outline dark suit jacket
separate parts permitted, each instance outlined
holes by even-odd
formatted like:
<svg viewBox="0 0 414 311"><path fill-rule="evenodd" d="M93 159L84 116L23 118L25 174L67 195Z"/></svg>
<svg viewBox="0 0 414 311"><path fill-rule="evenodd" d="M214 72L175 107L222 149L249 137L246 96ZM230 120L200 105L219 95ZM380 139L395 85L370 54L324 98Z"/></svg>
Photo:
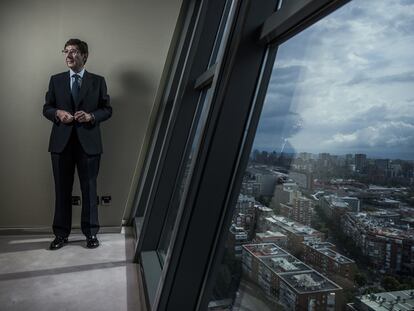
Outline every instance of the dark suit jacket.
<svg viewBox="0 0 414 311"><path fill-rule="evenodd" d="M85 152L90 155L99 154L103 152L101 135L99 126L101 122L110 118L112 114L112 110L105 80L102 76L96 75L85 71L83 76L78 103L73 103L70 87L70 75L68 71L51 76L49 84L49 88L46 94L45 103L43 107L43 115L53 123L49 144L49 152L57 153L61 153L64 149L71 135L72 130L76 130L80 142ZM93 113L95 120L94 122L81 123L74 121L69 124L61 123L55 116L57 109L68 111L73 115L77 111L82 110L88 113Z"/></svg>

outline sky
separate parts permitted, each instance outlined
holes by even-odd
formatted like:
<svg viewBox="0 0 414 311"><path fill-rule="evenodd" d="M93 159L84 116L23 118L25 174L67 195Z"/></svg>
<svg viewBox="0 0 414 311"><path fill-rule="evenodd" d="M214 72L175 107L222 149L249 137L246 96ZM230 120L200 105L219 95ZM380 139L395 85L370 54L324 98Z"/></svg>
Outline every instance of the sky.
<svg viewBox="0 0 414 311"><path fill-rule="evenodd" d="M366 153L369 157L414 160L414 0L354 0L349 3L286 42L279 47L267 93L253 148L259 150L315 153L326 152L339 155L349 153Z"/></svg>

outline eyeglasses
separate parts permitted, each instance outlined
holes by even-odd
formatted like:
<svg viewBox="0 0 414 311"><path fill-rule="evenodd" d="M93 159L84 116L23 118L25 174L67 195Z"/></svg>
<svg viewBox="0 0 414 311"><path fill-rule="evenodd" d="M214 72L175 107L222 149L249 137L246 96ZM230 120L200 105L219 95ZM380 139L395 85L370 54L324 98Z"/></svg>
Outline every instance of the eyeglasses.
<svg viewBox="0 0 414 311"><path fill-rule="evenodd" d="M73 49L69 50L64 49L63 51L62 49L62 53L66 55L70 54L75 55L79 55L80 53L80 51L78 50Z"/></svg>

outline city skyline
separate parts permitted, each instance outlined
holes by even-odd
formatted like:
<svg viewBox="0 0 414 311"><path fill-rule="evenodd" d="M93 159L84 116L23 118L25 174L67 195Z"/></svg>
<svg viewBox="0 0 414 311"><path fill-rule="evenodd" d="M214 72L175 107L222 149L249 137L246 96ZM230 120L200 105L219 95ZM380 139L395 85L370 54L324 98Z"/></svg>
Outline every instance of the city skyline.
<svg viewBox="0 0 414 311"><path fill-rule="evenodd" d="M372 154L361 152L353 152L341 154L337 154L329 152L318 152L302 151L298 151L291 149L288 148L281 151L285 154L294 155L296 156L301 153L307 153L312 154L316 158L320 155L318 154L326 153L330 155L331 156L336 156L345 158L346 154L351 154L355 157L355 154L365 154L367 157L367 159L374 159L395 160L400 160L410 162L414 161L414 159L396 158L381 156L377 156ZM253 149L251 155L255 151L263 152L264 151L270 153L275 152L278 154L282 153L279 151L273 150L266 148L262 149Z"/></svg>

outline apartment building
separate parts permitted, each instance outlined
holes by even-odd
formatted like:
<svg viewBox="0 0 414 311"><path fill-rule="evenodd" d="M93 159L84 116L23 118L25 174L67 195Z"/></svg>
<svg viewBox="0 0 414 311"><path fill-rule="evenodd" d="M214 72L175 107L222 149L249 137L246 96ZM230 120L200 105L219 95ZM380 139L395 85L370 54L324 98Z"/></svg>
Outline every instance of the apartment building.
<svg viewBox="0 0 414 311"><path fill-rule="evenodd" d="M258 284L269 299L283 304L286 310L340 310L342 302L341 300L342 288L298 259L276 245L272 243L264 243L260 244L247 244L243 246L243 272L249 279Z"/></svg>

